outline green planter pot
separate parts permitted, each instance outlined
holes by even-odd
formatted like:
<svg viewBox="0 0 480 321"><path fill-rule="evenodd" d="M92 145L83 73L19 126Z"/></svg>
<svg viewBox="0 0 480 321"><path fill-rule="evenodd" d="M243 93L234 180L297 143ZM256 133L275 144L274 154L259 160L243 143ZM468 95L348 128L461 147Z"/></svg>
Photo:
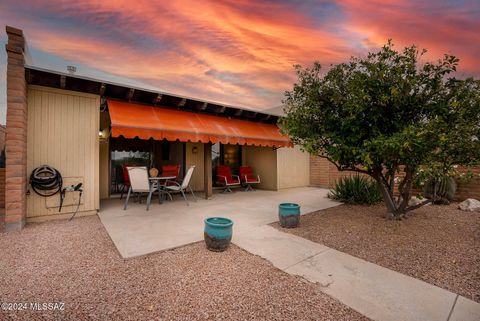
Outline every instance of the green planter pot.
<svg viewBox="0 0 480 321"><path fill-rule="evenodd" d="M226 250L230 244L232 237L232 233L233 221L229 219L220 217L212 217L205 219L204 237L207 248L212 251L216 251L220 252Z"/></svg>
<svg viewBox="0 0 480 321"><path fill-rule="evenodd" d="M280 225L285 228L294 228L298 226L300 219L300 207L298 204L292 203L281 203L279 206L279 217Z"/></svg>

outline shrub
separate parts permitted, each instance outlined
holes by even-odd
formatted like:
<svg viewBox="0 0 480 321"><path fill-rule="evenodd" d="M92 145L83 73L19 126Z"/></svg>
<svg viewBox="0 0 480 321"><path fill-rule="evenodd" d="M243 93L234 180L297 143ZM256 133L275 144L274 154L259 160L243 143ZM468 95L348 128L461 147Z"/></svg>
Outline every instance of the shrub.
<svg viewBox="0 0 480 321"><path fill-rule="evenodd" d="M351 204L374 204L379 202L382 200L382 196L377 186L376 182L371 179L364 176L356 175L352 176L346 176L337 181L334 188L330 192L329 197L339 201Z"/></svg>

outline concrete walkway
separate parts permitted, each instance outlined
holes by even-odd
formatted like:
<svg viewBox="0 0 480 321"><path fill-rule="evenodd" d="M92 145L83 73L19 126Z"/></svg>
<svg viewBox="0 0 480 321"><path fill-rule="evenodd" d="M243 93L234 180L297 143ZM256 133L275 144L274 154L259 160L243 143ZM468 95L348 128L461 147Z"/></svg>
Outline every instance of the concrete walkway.
<svg viewBox="0 0 480 321"><path fill-rule="evenodd" d="M331 296L364 315L374 320L382 320L389 321L450 320L476 321L480 320L480 304L438 287L333 249L290 234L284 233L270 226L260 226L248 231L236 232L233 242L240 247L252 253L260 256L270 261L276 267L290 274L299 276L319 285L320 290Z"/></svg>
<svg viewBox="0 0 480 321"><path fill-rule="evenodd" d="M301 204L303 214L338 205L325 197L328 191L324 189L312 188L298 188L278 192L260 191L250 193L216 194L213 200L201 199L187 207L181 198L161 205L153 203L150 211L145 212L145 204L131 203L127 211L123 211L121 200L110 200L102 203L102 210L99 214L101 220L122 257L128 258L177 247L203 240L203 219L210 216L224 216L234 220L233 243L250 252L266 259L278 268L290 274L300 276L311 282L319 284L319 289L371 319L390 321L400 320L409 321L430 320L461 321L480 320L480 304L443 289L424 282L299 237L282 232L267 225L277 220L277 205L282 202L295 202Z"/></svg>

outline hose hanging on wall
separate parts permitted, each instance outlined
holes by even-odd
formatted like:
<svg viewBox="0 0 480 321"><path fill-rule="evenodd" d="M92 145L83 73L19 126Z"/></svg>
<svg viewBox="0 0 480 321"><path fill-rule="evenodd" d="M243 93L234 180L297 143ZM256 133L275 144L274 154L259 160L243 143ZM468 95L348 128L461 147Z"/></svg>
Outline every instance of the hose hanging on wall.
<svg viewBox="0 0 480 321"><path fill-rule="evenodd" d="M43 165L33 170L30 177L30 184L35 193L41 196L46 197L52 196L56 194L61 192L63 181L62 177L59 171L52 167L47 165Z"/></svg>
<svg viewBox="0 0 480 321"><path fill-rule="evenodd" d="M63 183L62 175L59 171L52 167L48 165L43 165L33 170L30 177L30 184L35 193L43 197L48 197L53 196L58 193L60 193L60 201L59 212L61 212L66 192L79 192L79 198L77 206L75 211L70 219L71 221L78 211L81 201L83 191L82 187L82 183L78 183L77 185L73 185L62 189Z"/></svg>

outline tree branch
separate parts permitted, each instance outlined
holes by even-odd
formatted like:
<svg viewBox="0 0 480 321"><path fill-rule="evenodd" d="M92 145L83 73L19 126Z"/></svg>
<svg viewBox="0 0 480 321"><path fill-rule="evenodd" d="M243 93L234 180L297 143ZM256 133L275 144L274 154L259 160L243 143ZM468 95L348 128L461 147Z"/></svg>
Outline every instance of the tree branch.
<svg viewBox="0 0 480 321"><path fill-rule="evenodd" d="M416 209L421 207L429 203L432 203L433 205L433 199L428 199L418 204L411 206L407 207L404 211L405 211L405 213Z"/></svg>
<svg viewBox="0 0 480 321"><path fill-rule="evenodd" d="M318 157L327 159L330 162L336 167L338 171L352 171L356 172L361 173L372 176L371 172L367 170L360 169L356 167L352 166L347 167L343 167L339 165L334 161L332 159L325 155L317 155Z"/></svg>

